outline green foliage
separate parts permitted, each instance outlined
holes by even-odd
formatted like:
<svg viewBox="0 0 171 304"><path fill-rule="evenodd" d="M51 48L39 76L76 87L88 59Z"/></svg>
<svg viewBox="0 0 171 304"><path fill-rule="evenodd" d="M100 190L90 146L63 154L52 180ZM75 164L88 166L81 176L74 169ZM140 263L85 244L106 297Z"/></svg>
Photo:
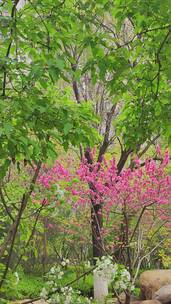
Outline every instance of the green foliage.
<svg viewBox="0 0 171 304"><path fill-rule="evenodd" d="M0 297L4 298L5 301L12 299L18 298L20 297L20 293L17 288L18 282L18 273L13 273L10 271L9 271L7 276L5 282L4 286L1 289L1 293ZM2 264L0 264L0 270L3 271L4 269L4 265Z"/></svg>
<svg viewBox="0 0 171 304"><path fill-rule="evenodd" d="M39 297L41 289L42 289L44 285L44 281L43 278L40 277L35 275L31 275L22 273L19 273L19 280L18 284L15 284L13 283L13 289L10 282L10 284L5 284L4 287L4 293L3 297L7 300L17 300L25 298L34 298ZM15 277L14 276L13 280L14 282Z"/></svg>
<svg viewBox="0 0 171 304"><path fill-rule="evenodd" d="M20 157L23 153L27 159L36 159L43 156L54 155L53 140L53 128L60 132L56 136L67 149L70 140L72 145L78 145L78 141L92 144L94 135L88 125L82 133L82 120L78 121L77 118L81 112L87 121L94 120L89 111L76 106L75 113L72 117L72 105L68 102L65 114L62 104L57 110L51 95L52 91L59 90L56 84L67 82L71 85L74 80L81 84L85 73L90 73L93 84L97 84L100 79L104 84L110 95L117 99L117 103L122 102L122 112L115 124L117 133L122 135L125 146L136 149L155 133L163 132L169 140L170 136L170 80L170 18L171 6L169 1L162 2L161 0L151 2L149 7L148 1L139 1L135 4L133 0L127 1L117 1L113 3L105 1L64 1L36 0L25 5L25 9L15 12L15 16L6 16L1 19L3 46L1 50L2 65L1 74L2 98L0 103L1 109L4 113L4 105L8 110L8 117L2 117L1 135L4 139L1 144L2 156L9 152L9 158ZM12 8L9 0L3 5L3 11L7 10L10 15ZM69 110L71 106L72 120L76 119L76 124L69 119ZM8 80L4 84L4 74ZM59 96L54 93L57 102ZM108 75L110 75L110 80L106 80ZM7 102L3 103L5 96ZM9 54L6 52L10 47ZM4 163L3 168L8 165ZM10 113L13 113L13 120ZM61 120L61 124L56 123Z"/></svg>
<svg viewBox="0 0 171 304"><path fill-rule="evenodd" d="M52 87L45 93L33 89L28 95L19 98L14 97L13 102L10 106L10 112L3 108L1 115L1 137L0 141L1 153L1 160L8 157L8 164L6 160L2 163L1 172L3 175L11 161L20 161L24 159L31 161L45 160L49 158L55 158L57 155L55 147L55 141L61 144L66 149L68 149L69 145L79 146L80 142L81 142L85 145L89 144L93 146L94 138L98 135L94 128L90 128L86 121L97 123L97 119L93 116L90 104L84 104L76 105L73 101L69 100L67 96L57 93L55 87Z"/></svg>
<svg viewBox="0 0 171 304"><path fill-rule="evenodd" d="M7 300L17 300L25 298L34 298L39 297L41 291L44 286L46 281L44 277L38 276L34 274L27 274L19 271L18 276L19 276L19 280L17 284L16 283L16 276L11 274L8 278L8 280L4 286L3 291L3 298ZM90 296L92 295L93 283L93 279L92 274L90 274L84 278L82 278L71 287L76 290L80 290L81 294L85 296ZM65 286L72 281L77 278L77 273L76 275L75 267L71 266L69 266L67 270L66 270L62 279L62 281L58 280L56 280L57 284L64 287Z"/></svg>
<svg viewBox="0 0 171 304"><path fill-rule="evenodd" d="M92 295L93 285L93 278L92 274L88 274L90 275L85 276L85 278L82 278L77 282L73 284L73 288L77 290L80 290L81 292L84 296L88 296ZM62 286L65 286L72 281L77 278L77 276L76 271L74 266L69 266L67 270L66 270L64 275L62 279ZM79 266L77 266L77 272L78 270ZM80 274L81 276L81 271Z"/></svg>
<svg viewBox="0 0 171 304"><path fill-rule="evenodd" d="M43 20L39 11L44 6L46 16L55 4L50 1L33 3L28 4L26 10L17 11L15 3L12 8L10 1L6 1L2 7L2 14L7 15L1 18L2 27L0 40L3 46L0 51L1 62L0 77L0 87L2 93L0 97L0 118L1 122L0 127L0 146L1 152L0 159L1 167L0 173L2 178L5 174L11 161L13 162L19 162L24 159L31 163L40 160L44 161L50 158L55 158L57 154L55 145L55 141L59 143L67 150L70 145L79 147L80 144L93 146L95 140L99 141L97 130L92 127L99 122L93 113L90 103L82 104L76 104L66 92L67 90L60 90L57 81L68 73L68 68L65 62L65 58L60 54L61 50L62 36L58 36L55 30L55 26L63 25L65 31L70 24L69 22L65 25L61 18L65 12L58 11L58 2L51 21ZM59 24L55 25L54 21L58 14L61 17L58 18ZM48 43L53 44L48 47Z"/></svg>
<svg viewBox="0 0 171 304"><path fill-rule="evenodd" d="M23 298L34 298L38 297L42 288L44 284L44 282L43 278L33 275L25 274L21 274L19 282L17 288L18 293L20 294L20 299Z"/></svg>
<svg viewBox="0 0 171 304"><path fill-rule="evenodd" d="M137 297L139 297L141 295L140 290L140 288L139 287L135 287L134 292L133 290L133 294Z"/></svg>
<svg viewBox="0 0 171 304"><path fill-rule="evenodd" d="M16 1L7 0L0 4L0 144L0 180L5 184L4 195L9 210L13 218L9 217L3 204L0 205L0 245L2 245L8 228L16 217L19 203L29 184L29 176L24 172L23 163L29 164L31 169L39 160L46 162L53 162L57 157L61 148L67 150L75 145L77 152L80 147L99 145L104 139L98 135L97 128L106 137L104 124L110 115L110 106L115 105L116 111L113 116L113 128L109 133L113 142L113 135L121 138L121 150L130 149L137 153L145 142L149 143L152 137L161 134L171 145L171 125L170 121L171 113L171 89L170 85L171 69L171 5L170 0L147 0L129 1L121 0L112 1L102 0L87 0L83 1L69 0L41 0L27 1L23 9L18 10L15 5ZM39 220L36 230L37 234L35 240L27 247L27 254L24 247L28 240L33 226L31 214L37 214L39 204L33 204L30 199L28 205L22 218L14 248L14 254L24 253L22 261L29 259L28 254L31 249L38 261L39 255L35 242L43 235L43 220ZM42 212L42 218L50 218L57 226L72 228L71 206L56 207L52 199L52 204ZM50 251L52 253L54 244L60 246L61 240L67 242L74 241L77 248L81 248L82 243L78 242L80 234L80 225L74 228L77 233L73 234L70 240L65 230L56 236L49 233ZM81 279L79 289L83 290L87 288L87 293L92 287L92 278L88 277L85 285ZM24 292L27 284L31 292L34 286L24 283L22 295L33 296L28 291ZM94 114L97 103L103 110L100 114L101 120ZM89 229L85 229L81 236L88 235L86 245L90 246L90 234ZM119 225L112 235L107 236L107 241L112 243ZM67 272L66 281L75 276L72 271ZM170 263L165 253L161 252L162 257L166 264ZM120 218L113 215L109 220L118 223ZM88 97L82 96L80 88L85 88L84 93L89 91ZM95 94L102 88L102 93L100 97ZM88 85L86 86L84 79L88 79ZM11 169L11 175L7 181L7 171L10 176ZM70 249L74 245L70 242ZM78 89L77 95L74 86ZM73 227L75 219L73 215ZM55 223L55 217L59 218ZM5 256L9 253L7 249Z"/></svg>

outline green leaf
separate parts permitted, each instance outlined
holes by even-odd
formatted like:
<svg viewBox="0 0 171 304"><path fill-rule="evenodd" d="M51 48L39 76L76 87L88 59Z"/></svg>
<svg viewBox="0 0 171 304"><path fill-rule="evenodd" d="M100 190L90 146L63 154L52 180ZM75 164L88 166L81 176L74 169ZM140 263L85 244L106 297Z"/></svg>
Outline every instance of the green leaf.
<svg viewBox="0 0 171 304"><path fill-rule="evenodd" d="M64 135L67 135L72 128L73 128L73 124L72 124L68 122L68 123L65 124L64 129Z"/></svg>

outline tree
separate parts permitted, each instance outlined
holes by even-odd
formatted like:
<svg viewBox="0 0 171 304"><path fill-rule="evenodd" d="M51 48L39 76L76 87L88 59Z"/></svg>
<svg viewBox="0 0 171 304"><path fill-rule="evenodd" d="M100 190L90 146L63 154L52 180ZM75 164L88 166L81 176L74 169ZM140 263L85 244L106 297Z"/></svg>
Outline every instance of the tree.
<svg viewBox="0 0 171 304"><path fill-rule="evenodd" d="M159 235L162 228L170 225L171 179L166 170L169 160L169 155L167 150L161 164L151 159L146 159L145 163L141 163L137 158L134 169L125 169L119 176L115 160L105 161L98 163L89 164L85 158L75 172L64 169L58 161L53 167L41 173L39 179L40 189L40 193L46 194L47 204L51 202L51 195L48 199L48 192L53 194L54 184L61 188L62 193L67 197L65 199L68 204L74 204L75 208L84 208L88 205L92 206L92 199L98 206L102 206L100 212L103 212L103 217L109 223L102 229L100 229L98 234L94 233L98 246L99 235L100 233L101 243L103 247L99 249L106 255L112 255L115 261L122 263L128 268L134 283L140 267L145 258L151 255L164 241L165 237L161 237L159 242L155 243L154 237ZM147 227L143 231L146 241L144 249L140 244L139 235L139 231L143 226ZM130 291L126 292L126 303L130 302ZM112 247L108 246L109 238L109 234L112 239ZM61 198L54 198L54 202ZM89 187L88 184L93 184L93 187ZM114 218L110 215L115 214ZM134 272L135 266L137 270Z"/></svg>
<svg viewBox="0 0 171 304"><path fill-rule="evenodd" d="M168 0L163 4L160 0L154 1L149 5L147 1L143 2L139 1L135 5L133 0L128 3L121 1L112 2L108 1L63 1L37 0L36 2L28 1L26 8L20 11L18 17L12 16L15 21L12 28L12 37L18 27L17 50L24 44L24 50L35 65L30 75L36 74L40 81L40 85L46 88L47 76L55 83L61 81L63 86L67 82L72 88L77 103L83 103L92 100L95 112L101 116L101 122L96 125L102 136L97 157L98 161L102 159L108 148L119 140L121 151L118 162L118 168L120 173L131 154L136 152L141 156L162 133L170 140L170 124L169 120L170 110L170 85L169 81L170 51L169 43L170 39L170 4ZM98 206L94 203L95 218L92 211L92 224L98 234L98 227L102 225L102 219L98 214ZM81 156L85 155L88 161L93 162L88 147L80 150ZM98 256L103 253L97 251L97 245L93 236L94 255ZM26 67L22 65L18 74L23 73ZM35 50L42 49L41 53Z"/></svg>
<svg viewBox="0 0 171 304"><path fill-rule="evenodd" d="M17 7L18 1L6 1L1 4L2 14L0 18L1 26L1 41L3 45L0 52L1 60L1 71L0 76L1 90L0 103L1 113L0 138L1 158L0 162L1 190L1 215L6 215L7 223L3 228L0 251L0 259L2 262L5 254L5 266L0 283L0 288L6 277L10 265L16 238L23 215L29 203L42 163L57 156L57 144L62 146L66 151L70 145L79 147L80 143L84 146L93 145L95 138L98 138L98 134L93 126L98 120L92 112L90 103L77 105L72 99L71 94L67 92L67 89L60 90L52 76L54 68L58 75L56 79L60 76L61 62L59 58L58 67L54 67L51 56L48 60L48 50L44 51L44 47L40 44L38 49L34 51L31 34L28 30L26 39L24 35L24 32L31 21L29 21L29 14L24 21L23 11L17 11ZM17 172L18 176L23 169L23 165L28 166L32 172L32 176L28 178L20 197L17 202L9 197L6 188L9 176ZM45 60L37 58L47 56ZM47 67L47 61L50 68Z"/></svg>
<svg viewBox="0 0 171 304"><path fill-rule="evenodd" d="M29 0L21 11L16 10L18 2L6 1L1 4L2 15L0 19L2 32L1 37L3 44L1 51L1 84L2 94L0 106L3 114L2 137L2 171L4 176L10 160L31 159L37 160L43 155L55 154L53 147L54 137L67 148L69 139L73 145L78 145L80 132L87 144L80 148L80 155L86 157L90 165L93 163L89 142L93 136L91 132L87 139L87 127L84 122L84 132L72 123L70 107L60 108L63 113L60 117L61 124L59 125L55 115L57 99L67 92L63 89L66 85L71 87L79 108L87 109L87 100L92 100L95 112L101 117L101 121L94 120L94 124L102 135L101 142L98 146L97 161L102 162L103 156L109 148L119 142L121 149L117 165L119 175L133 153L142 156L161 134L166 136L170 140L170 59L170 4L168 0L163 3L161 0L153 1L149 5L148 1L129 2L121 1L74 1L67 1L38 0L33 2ZM99 233L103 220L100 214L101 206L92 201L92 231ZM95 257L102 255L102 251L98 250L101 240L96 245L96 239L92 232L94 253ZM64 128L63 122L67 115L69 122ZM60 86L63 93L54 93ZM54 128L58 130L58 134L54 134ZM27 136L32 133L32 137Z"/></svg>

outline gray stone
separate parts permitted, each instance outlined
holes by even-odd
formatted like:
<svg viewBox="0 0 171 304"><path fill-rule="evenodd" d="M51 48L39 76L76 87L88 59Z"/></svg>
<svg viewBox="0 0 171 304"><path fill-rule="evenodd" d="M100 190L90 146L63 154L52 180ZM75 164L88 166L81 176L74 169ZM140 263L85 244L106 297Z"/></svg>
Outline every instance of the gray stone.
<svg viewBox="0 0 171 304"><path fill-rule="evenodd" d="M155 292L159 290L162 286L169 285L171 284L171 269L165 269L167 270L161 269L157 270L151 270L143 272L140 276L140 286L142 299L144 300L148 299L149 300L153 299Z"/></svg>
<svg viewBox="0 0 171 304"><path fill-rule="evenodd" d="M161 287L158 291L156 291L153 298L158 300L159 301L163 304L167 304L171 303L171 283L170 285L166 285Z"/></svg>
<svg viewBox="0 0 171 304"><path fill-rule="evenodd" d="M130 303L132 304L161 304L158 300L154 299L150 300L138 301L134 301Z"/></svg>

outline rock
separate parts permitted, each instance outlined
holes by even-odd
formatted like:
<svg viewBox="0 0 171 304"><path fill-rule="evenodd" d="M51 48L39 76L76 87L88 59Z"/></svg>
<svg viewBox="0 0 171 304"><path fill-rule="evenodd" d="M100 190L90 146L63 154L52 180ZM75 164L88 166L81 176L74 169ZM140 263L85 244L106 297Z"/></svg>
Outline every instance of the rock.
<svg viewBox="0 0 171 304"><path fill-rule="evenodd" d="M159 301L163 304L171 304L171 283L170 285L166 285L161 287L156 293L155 291L154 298L155 299Z"/></svg>
<svg viewBox="0 0 171 304"><path fill-rule="evenodd" d="M154 299L150 300L138 301L134 301L130 303L132 304L161 304L158 300Z"/></svg>
<svg viewBox="0 0 171 304"><path fill-rule="evenodd" d="M143 300L149 299L149 300L153 299L155 292L159 290L163 286L171 284L171 269L167 269L165 270L151 270L143 272L140 276L140 282L141 296Z"/></svg>
<svg viewBox="0 0 171 304"><path fill-rule="evenodd" d="M152 299L154 300L143 300L145 301L137 300L132 300L132 298L130 304L162 304L157 300ZM106 304L119 304L118 300L116 299L118 298L113 298L115 299L110 299L106 300Z"/></svg>
<svg viewBox="0 0 171 304"><path fill-rule="evenodd" d="M106 296L108 295L108 286L109 282L108 281L105 277L106 276L101 276L96 272L95 271L93 276L94 280L94 299L98 301L98 303L103 304L105 301Z"/></svg>

